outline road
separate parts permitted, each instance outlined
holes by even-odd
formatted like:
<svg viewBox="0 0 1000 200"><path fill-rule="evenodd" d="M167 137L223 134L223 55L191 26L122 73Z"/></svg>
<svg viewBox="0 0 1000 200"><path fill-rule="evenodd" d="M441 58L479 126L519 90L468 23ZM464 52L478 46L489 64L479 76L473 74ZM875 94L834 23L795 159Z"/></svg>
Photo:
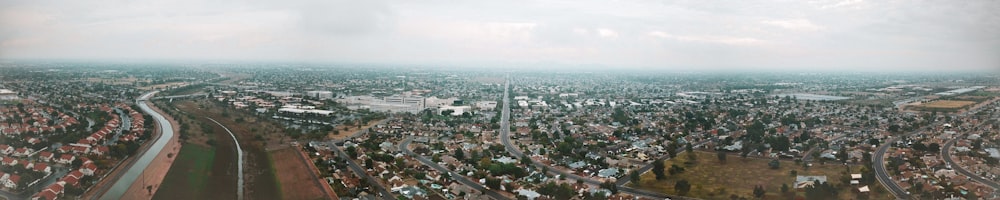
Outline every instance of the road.
<svg viewBox="0 0 1000 200"><path fill-rule="evenodd" d="M995 189L994 191L1000 190L1000 185L996 182L990 180L971 172L964 168L951 157L951 149L956 142L960 137L955 137L943 145L940 153L944 161L954 169L960 173L966 176L975 181L989 186ZM980 127L984 125L989 123L984 121L978 125ZM997 198L998 192L995 192L993 198Z"/></svg>
<svg viewBox="0 0 1000 200"><path fill-rule="evenodd" d="M501 141L509 153L516 158L520 158L524 156L523 152L517 147L512 144L510 137L510 123L509 125L510 115L509 89L510 84L509 78L505 83L504 90L500 125ZM550 174L559 175L571 180L578 180L591 185L600 185L602 182L588 177L584 177L561 170L532 159L532 163L535 167L547 169ZM628 187L620 186L618 188L620 192L631 194L637 196L642 196L660 199L668 198L673 199L681 199L684 197L675 196Z"/></svg>
<svg viewBox="0 0 1000 200"><path fill-rule="evenodd" d="M244 169L243 165L244 161L243 151L238 141L233 133L226 127L212 118L206 117L208 119L212 121L221 127L229 133L233 140L236 146L237 156L238 156L237 163L238 171L237 176L238 174L237 185L237 196L240 200L244 199L243 194L244 196L244 172L243 174Z"/></svg>
<svg viewBox="0 0 1000 200"><path fill-rule="evenodd" d="M448 174L455 180L474 189L478 190L494 199L511 199L494 191L484 187L477 182L468 179L464 176L454 173L448 169L436 163L429 160L422 156L415 153L408 149L408 145L412 142L412 137L409 137L400 143L399 148L405 153L413 157L425 165L430 167L442 173Z"/></svg>
<svg viewBox="0 0 1000 200"><path fill-rule="evenodd" d="M885 155L892 143L894 143L903 137L896 137L889 140L879 147L873 157L874 163L875 161L874 167L877 180L886 188L898 199L911 199L910 195L895 182L888 173L885 168ZM912 135L919 132L915 132L907 135L907 136Z"/></svg>
<svg viewBox="0 0 1000 200"><path fill-rule="evenodd" d="M150 108L149 99L159 91L153 91L143 95L138 99L136 103L140 107L141 111L151 116L160 129L158 134L155 138L154 142L148 149L137 153L141 154L138 159L134 159L131 163L127 163L123 165L127 171L123 174L119 174L116 176L107 176L115 179L114 184L104 184L105 187L91 189L98 189L98 194L101 194L99 199L120 199L129 188L138 178L160 152L173 136L174 130L170 122L164 116Z"/></svg>
<svg viewBox="0 0 1000 200"><path fill-rule="evenodd" d="M350 157L344 152L338 148L335 144L331 142L330 145L334 148L330 148L337 153L340 157L347 161L349 167L353 171L358 175L369 181L370 185L376 187L377 192L381 193L381 197L384 199L395 199L393 194L386 189L378 180L371 176L360 166Z"/></svg>

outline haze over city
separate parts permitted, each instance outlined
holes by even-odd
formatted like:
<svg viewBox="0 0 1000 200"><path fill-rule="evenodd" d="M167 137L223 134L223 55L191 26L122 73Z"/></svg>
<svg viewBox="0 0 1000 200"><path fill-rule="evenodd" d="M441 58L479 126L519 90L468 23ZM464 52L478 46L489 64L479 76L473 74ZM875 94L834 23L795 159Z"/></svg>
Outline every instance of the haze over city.
<svg viewBox="0 0 1000 200"><path fill-rule="evenodd" d="M613 0L492 1L314 0L271 1L210 0L80 1L37 0L33 1L0 1L0 200L227 200L231 199L342 200L751 200L911 200L934 199L959 200L1000 199L1000 1L850 0L697 1Z"/></svg>
<svg viewBox="0 0 1000 200"><path fill-rule="evenodd" d="M974 0L958 2L834 0L800 1L745 1L727 2L705 1L438 1L207 1L43 1L0 1L0 59L27 59L177 61L226 61L335 62L422 65L460 67L493 66L547 68L570 68L584 66L603 68L710 70L813 70L832 71L855 70L878 71L997 70L1000 65L1000 1Z"/></svg>

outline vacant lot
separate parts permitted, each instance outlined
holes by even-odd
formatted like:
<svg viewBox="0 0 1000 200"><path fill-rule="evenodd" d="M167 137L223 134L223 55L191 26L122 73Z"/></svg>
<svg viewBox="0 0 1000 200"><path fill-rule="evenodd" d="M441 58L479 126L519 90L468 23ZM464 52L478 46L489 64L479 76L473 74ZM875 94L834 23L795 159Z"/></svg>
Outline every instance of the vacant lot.
<svg viewBox="0 0 1000 200"><path fill-rule="evenodd" d="M930 108L936 108L955 109L960 108L977 103L975 101L971 101L949 100L941 100L939 101L935 101L919 105L921 106L919 107Z"/></svg>
<svg viewBox="0 0 1000 200"><path fill-rule="evenodd" d="M687 153L683 153L673 159L663 161L668 170L674 164L686 168L682 173L670 176L666 169L667 178L663 180L656 180L655 175L651 172L643 174L640 183L632 185L638 188L672 194L677 194L674 189L675 183L680 180L687 180L691 184L691 188L687 196L705 199L730 199L731 194L749 198L753 198L753 188L758 185L763 186L766 192L764 199L787 199L781 193L782 184L787 184L792 188L795 177L790 175L791 170L796 170L798 175L827 176L829 182L834 183L838 182L846 169L844 165L835 164L821 165L814 165L807 170L791 161L780 161L780 169L770 169L768 164L771 160L750 158L745 159L732 155L727 156L727 162L723 164L719 162L715 153L695 151L696 161L691 165L684 164L688 159ZM851 199L855 197L853 193L848 190L840 191L841 199ZM870 199L881 199L886 196L879 193L873 193ZM798 191L797 196L804 196L804 192ZM881 187L876 183L869 187Z"/></svg>
<svg viewBox="0 0 1000 200"><path fill-rule="evenodd" d="M380 120L376 120L378 121L372 121L365 125L359 128L356 126L346 126L347 128L348 129L338 128L338 130L333 130L338 134L330 133L329 133L327 138L330 139L337 140L346 138L351 136L357 132L359 131L368 129L376 125L382 121Z"/></svg>
<svg viewBox="0 0 1000 200"><path fill-rule="evenodd" d="M315 173L309 165L313 165L309 159L303 158L303 154L295 147L290 147L271 152L272 161L276 171L278 171L278 179L280 183L282 195L283 199L326 199L327 195L324 191L326 191L325 187L329 187L325 181L318 179Z"/></svg>

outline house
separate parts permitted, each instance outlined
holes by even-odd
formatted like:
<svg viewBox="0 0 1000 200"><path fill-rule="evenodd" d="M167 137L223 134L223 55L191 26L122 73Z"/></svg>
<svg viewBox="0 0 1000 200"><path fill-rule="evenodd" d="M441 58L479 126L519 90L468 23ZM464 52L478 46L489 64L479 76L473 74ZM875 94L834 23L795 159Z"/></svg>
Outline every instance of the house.
<svg viewBox="0 0 1000 200"><path fill-rule="evenodd" d="M70 154L64 154L55 162L62 164L69 164L73 162L76 159L75 156L74 156Z"/></svg>
<svg viewBox="0 0 1000 200"><path fill-rule="evenodd" d="M6 155L11 154L14 150L14 148L8 145L4 144L0 144L0 154Z"/></svg>
<svg viewBox="0 0 1000 200"><path fill-rule="evenodd" d="M44 162L51 162L51 161L54 156L55 155L51 152L47 151L40 151L38 155L40 160Z"/></svg>
<svg viewBox="0 0 1000 200"><path fill-rule="evenodd" d="M79 186L79 178L72 176L67 175L60 179L58 183L62 183L60 184L66 185Z"/></svg>
<svg viewBox="0 0 1000 200"><path fill-rule="evenodd" d="M45 190L43 191L38 193L34 195L29 199L34 200L56 200L58 196L58 194L56 194L53 192L49 190ZM59 184L54 184L57 185Z"/></svg>
<svg viewBox="0 0 1000 200"><path fill-rule="evenodd" d="M3 183L4 186L10 189L16 189L21 178L19 175L10 175L8 179L6 179Z"/></svg>
<svg viewBox="0 0 1000 200"><path fill-rule="evenodd" d="M90 153L97 155L104 155L108 153L109 151L109 147L105 146L97 146L93 149L92 149Z"/></svg>
<svg viewBox="0 0 1000 200"><path fill-rule="evenodd" d="M23 147L16 149L12 155L15 156L20 157L27 156L31 153L27 148Z"/></svg>
<svg viewBox="0 0 1000 200"><path fill-rule="evenodd" d="M68 177L73 177L77 179L79 179L83 177L85 175L79 170L75 170L65 175Z"/></svg>
<svg viewBox="0 0 1000 200"><path fill-rule="evenodd" d="M57 183L54 183L44 189L30 198L33 200L39 200L43 199L48 200L54 200L58 198L58 196L64 192L64 186Z"/></svg>
<svg viewBox="0 0 1000 200"><path fill-rule="evenodd" d="M0 164L11 166L15 165L17 164L17 160L14 159L9 157L3 157L1 162L0 160Z"/></svg>
<svg viewBox="0 0 1000 200"><path fill-rule="evenodd" d="M799 175L801 176L796 176L796 178L794 188L798 189L813 186L817 180L819 183L823 183L827 182L827 177L825 176L803 176Z"/></svg>
<svg viewBox="0 0 1000 200"><path fill-rule="evenodd" d="M33 169L34 171L47 173L51 173L51 167L49 166L45 163L36 163L38 164L34 164Z"/></svg>
<svg viewBox="0 0 1000 200"><path fill-rule="evenodd" d="M97 169L97 167L96 165L92 163L87 163L89 164L83 164L85 165L81 166L80 171L85 175L89 176L93 176Z"/></svg>
<svg viewBox="0 0 1000 200"><path fill-rule="evenodd" d="M452 182L448 187L451 193L455 195L465 194L468 195L480 195L480 191L463 184L459 184L455 182Z"/></svg>

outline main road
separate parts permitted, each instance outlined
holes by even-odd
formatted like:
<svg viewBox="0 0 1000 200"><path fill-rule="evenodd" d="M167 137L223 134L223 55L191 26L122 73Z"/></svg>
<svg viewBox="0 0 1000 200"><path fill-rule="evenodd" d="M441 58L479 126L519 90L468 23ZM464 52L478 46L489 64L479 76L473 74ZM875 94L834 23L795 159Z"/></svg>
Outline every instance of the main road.
<svg viewBox="0 0 1000 200"><path fill-rule="evenodd" d="M519 148L512 144L510 137L510 128L509 124L510 116L509 88L510 84L509 78L505 78L504 92L503 96L500 126L501 140L507 151L512 155L518 158L525 156ZM584 177L561 170L532 159L532 164L537 167L547 169L550 174L559 175L568 179L582 181L588 184L595 185L599 185L603 182L587 177ZM682 199L686 197L668 195L624 186L619 186L618 189L622 192L640 196L663 199Z"/></svg>
<svg viewBox="0 0 1000 200"><path fill-rule="evenodd" d="M144 113L149 114L160 129L159 132L160 134L155 137L155 141L147 150L140 152L142 155L131 163L126 163L124 167L128 170L124 174L120 174L115 183L109 188L95 188L93 189L108 190L99 196L101 200L121 199L126 191L127 191L160 152L173 136L174 130L170 122L162 115L150 108L148 100L159 91L153 91L143 95L138 99L136 103Z"/></svg>
<svg viewBox="0 0 1000 200"><path fill-rule="evenodd" d="M454 173L448 169L436 163L429 160L422 156L415 153L408 149L408 145L412 142L412 137L408 137L404 141L400 143L399 148L405 153L415 158L419 161L428 166L442 173L446 173L455 180L474 189L478 190L494 199L511 199L507 197L487 188L486 188L474 181L472 181L461 175Z"/></svg>
<svg viewBox="0 0 1000 200"><path fill-rule="evenodd" d="M977 174L973 173L962 167L959 163L955 162L951 156L951 149L956 142L960 137L955 137L943 145L940 153L943 159L947 164L960 173L966 176L975 181L989 186L995 189L994 191L1000 190L1000 184L985 178ZM983 120L977 127L980 127L989 123L987 120ZM998 194L996 191L991 198L996 198ZM995 112L993 116L997 115Z"/></svg>

